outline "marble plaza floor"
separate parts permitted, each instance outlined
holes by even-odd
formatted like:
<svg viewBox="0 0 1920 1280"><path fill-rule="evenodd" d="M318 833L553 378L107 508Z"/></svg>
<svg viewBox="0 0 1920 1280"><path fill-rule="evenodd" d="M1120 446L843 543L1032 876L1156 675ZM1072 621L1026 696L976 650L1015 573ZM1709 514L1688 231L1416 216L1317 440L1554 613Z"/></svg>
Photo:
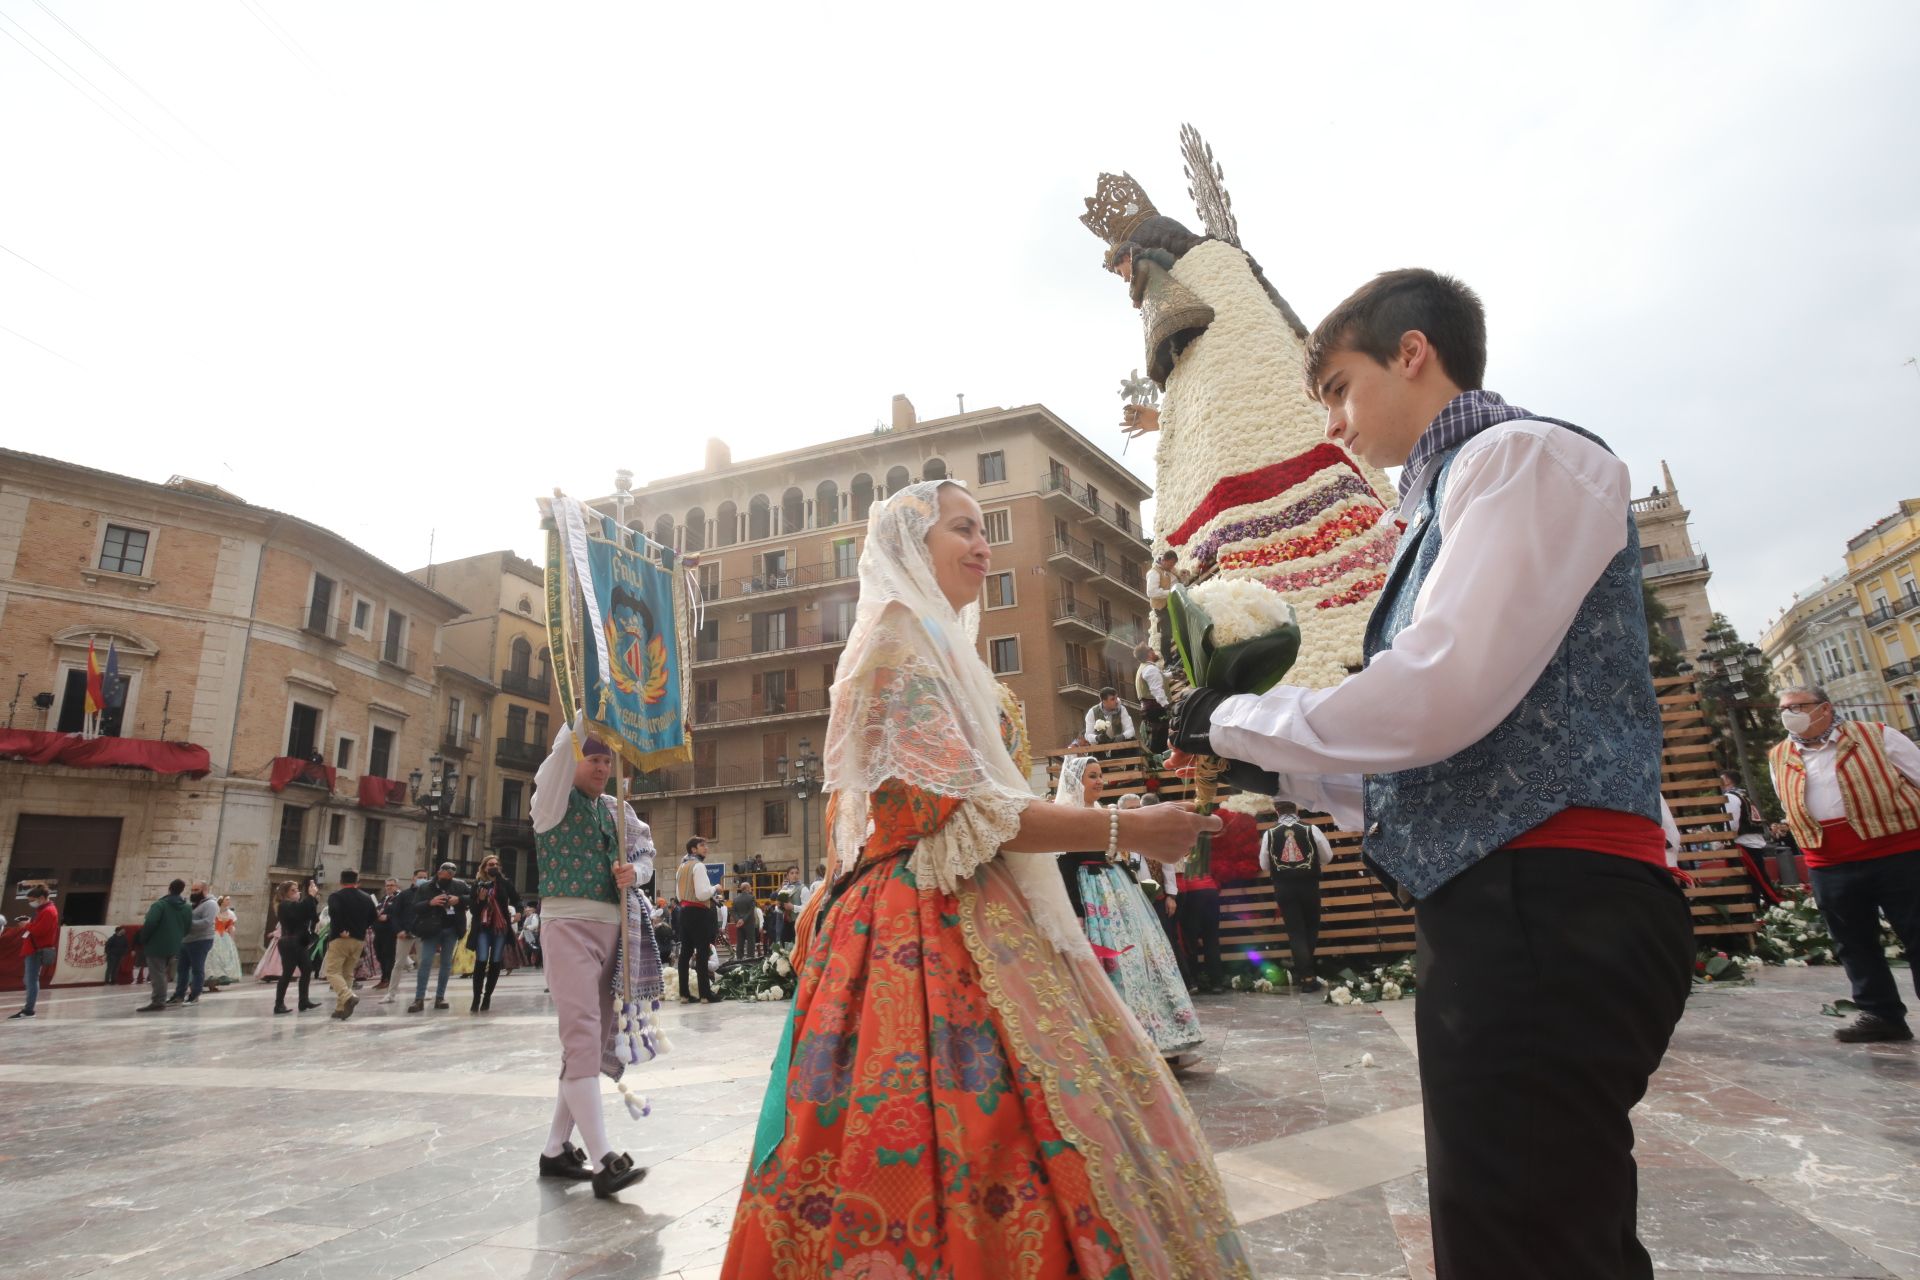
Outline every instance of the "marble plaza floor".
<svg viewBox="0 0 1920 1280"><path fill-rule="evenodd" d="M616 1202L596 1202L584 1185L541 1183L531 1175L550 1114L555 1053L552 1010L537 972L503 980L491 1016L469 1017L463 986L451 1011L413 1015L369 997L346 1025L320 1012L274 1018L269 990L251 984L165 1014L134 1016L143 990L52 991L35 1021L0 1022L0 1272L8 1280L71 1280L80 1276L352 1280L599 1277L700 1279L717 1274L783 1005L673 1006L674 1056L640 1072L656 1114L632 1123L609 1094L612 1134L653 1172ZM1756 987L1698 992L1638 1121L1643 1233L1663 1277L1920 1277L1920 1051L1915 1044L1857 1047L1837 1045L1818 1005L1844 993L1836 969L1767 970ZM1202 1000L1213 1057L1185 1079L1264 1277L1429 1276L1412 1002L1341 1010L1309 998L1244 995Z"/></svg>

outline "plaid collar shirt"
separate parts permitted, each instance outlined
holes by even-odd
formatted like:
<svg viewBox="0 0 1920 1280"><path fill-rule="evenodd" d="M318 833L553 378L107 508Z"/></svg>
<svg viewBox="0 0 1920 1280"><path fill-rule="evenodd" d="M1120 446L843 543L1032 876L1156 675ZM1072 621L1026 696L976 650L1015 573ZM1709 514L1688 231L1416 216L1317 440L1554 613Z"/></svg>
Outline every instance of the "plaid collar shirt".
<svg viewBox="0 0 1920 1280"><path fill-rule="evenodd" d="M1528 410L1508 404L1498 393L1482 390L1462 392L1449 402L1421 434L1400 474L1397 487L1402 501L1402 519L1406 517L1406 505L1411 495L1417 495L1423 490L1426 470L1436 455L1462 444L1491 427L1510 421L1533 418Z"/></svg>

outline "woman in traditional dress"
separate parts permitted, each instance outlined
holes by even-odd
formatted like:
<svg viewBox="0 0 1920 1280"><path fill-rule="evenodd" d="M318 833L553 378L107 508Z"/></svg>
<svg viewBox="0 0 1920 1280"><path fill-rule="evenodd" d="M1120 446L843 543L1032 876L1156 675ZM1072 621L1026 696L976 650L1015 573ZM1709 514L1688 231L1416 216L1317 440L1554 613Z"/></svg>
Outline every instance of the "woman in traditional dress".
<svg viewBox="0 0 1920 1280"><path fill-rule="evenodd" d="M1101 853L1067 853L1060 860L1068 891L1088 938L1119 993L1164 1058L1181 1060L1197 1051L1204 1038L1176 958L1141 889L1122 859ZM1102 786L1101 762L1091 757L1075 756L1064 762L1054 800L1059 805L1097 808Z"/></svg>
<svg viewBox="0 0 1920 1280"><path fill-rule="evenodd" d="M833 882L811 899L797 927L797 994L771 1077L722 1275L733 1280L910 1277L1251 1277L1210 1153L1180 1089L1107 979L1074 918L1055 860L1061 850L1133 848L1159 859L1179 858L1217 821L1168 804L1126 813L1055 806L1033 796L1003 743L1000 693L976 650L978 602L991 559L978 504L954 481L911 484L874 508L860 562L860 610L836 677L825 754Z"/></svg>
<svg viewBox="0 0 1920 1280"><path fill-rule="evenodd" d="M218 911L215 921L215 938L206 963L206 981L209 986L217 987L239 982L244 975L234 935L238 917L232 908L230 896L222 895L218 900Z"/></svg>

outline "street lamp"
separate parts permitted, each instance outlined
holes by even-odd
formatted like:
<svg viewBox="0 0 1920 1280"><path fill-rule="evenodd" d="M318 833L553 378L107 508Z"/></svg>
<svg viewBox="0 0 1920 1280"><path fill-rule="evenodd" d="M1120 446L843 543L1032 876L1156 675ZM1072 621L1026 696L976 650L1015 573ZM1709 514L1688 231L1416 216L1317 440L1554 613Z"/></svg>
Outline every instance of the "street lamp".
<svg viewBox="0 0 1920 1280"><path fill-rule="evenodd" d="M784 755L778 756L777 765L781 781L800 802L802 811L802 829L803 845L800 866L800 878L803 886L810 883L810 827L808 817L809 800L819 791L822 780L820 758L811 752L809 738L802 737L799 741L799 755L791 761Z"/></svg>
<svg viewBox="0 0 1920 1280"><path fill-rule="evenodd" d="M1719 704L1725 716L1733 742L1742 786L1750 797L1755 794L1743 713L1753 704L1748 695L1748 679L1764 669L1764 656L1758 646L1734 643L1699 655L1704 667L1699 676L1699 686L1703 696ZM1691 664L1682 662L1680 672L1685 675L1694 670Z"/></svg>
<svg viewBox="0 0 1920 1280"><path fill-rule="evenodd" d="M450 815L453 798L457 790L458 768L438 754L428 760L429 772L425 776L420 769L411 770L408 779L412 803L421 810L425 821L426 851L429 859L439 859L436 843L436 821ZM427 784L423 792L423 782Z"/></svg>

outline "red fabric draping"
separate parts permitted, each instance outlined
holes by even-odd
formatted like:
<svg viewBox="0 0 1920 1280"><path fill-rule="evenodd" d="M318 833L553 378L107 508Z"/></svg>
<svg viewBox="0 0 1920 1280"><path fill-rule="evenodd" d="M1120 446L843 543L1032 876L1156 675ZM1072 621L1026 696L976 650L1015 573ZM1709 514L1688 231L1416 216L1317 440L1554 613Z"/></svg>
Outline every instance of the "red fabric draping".
<svg viewBox="0 0 1920 1280"><path fill-rule="evenodd" d="M188 743L113 737L85 738L79 735L26 730L0 730L0 757L17 759L36 764L59 764L82 768L142 768L158 774L204 778L212 769L207 749Z"/></svg>
<svg viewBox="0 0 1920 1280"><path fill-rule="evenodd" d="M406 782L371 776L361 776L358 786L358 803L361 807L381 808L404 803L406 799Z"/></svg>
<svg viewBox="0 0 1920 1280"><path fill-rule="evenodd" d="M1222 819L1224 828L1211 839L1210 869L1213 877L1222 884L1263 879L1258 865L1259 829L1257 821L1252 816L1217 809L1214 814Z"/></svg>
<svg viewBox="0 0 1920 1280"><path fill-rule="evenodd" d="M335 787L337 774L335 768L292 757L278 757L271 762L270 789L277 793L293 782L309 782L323 785L330 791Z"/></svg>

